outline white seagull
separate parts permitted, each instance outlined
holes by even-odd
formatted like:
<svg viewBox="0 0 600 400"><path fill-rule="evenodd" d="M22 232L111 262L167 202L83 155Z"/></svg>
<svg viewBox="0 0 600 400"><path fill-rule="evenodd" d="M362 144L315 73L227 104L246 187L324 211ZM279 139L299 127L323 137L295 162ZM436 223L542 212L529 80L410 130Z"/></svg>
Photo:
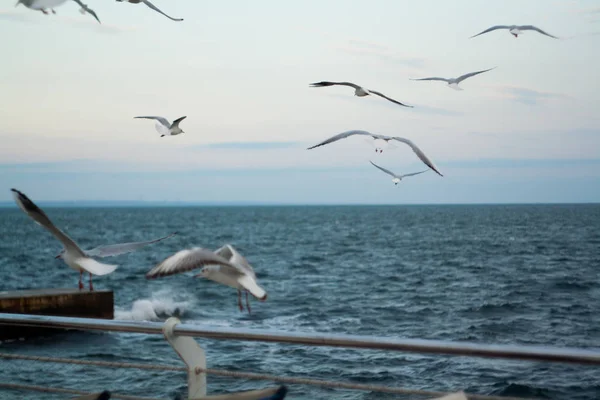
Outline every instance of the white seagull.
<svg viewBox="0 0 600 400"><path fill-rule="evenodd" d="M238 289L238 307L243 311L241 296L242 291L246 291L246 303L248 312L251 312L248 297L248 292L261 301L265 301L267 297L266 291L257 284L254 270L245 258L238 253L231 245L227 244L214 252L207 249L197 247L180 251L164 260L146 274L146 279L151 279L185 272L202 267L200 273L194 277L201 277Z"/></svg>
<svg viewBox="0 0 600 400"><path fill-rule="evenodd" d="M84 251L85 255L89 257L98 257L102 258L120 255L136 251L143 247L151 244L156 243L169 238L177 234L177 231L167 236L152 240L148 241L138 242L133 242L100 246L93 249ZM62 258L65 251L64 249L54 258Z"/></svg>
<svg viewBox="0 0 600 400"><path fill-rule="evenodd" d="M518 35L523 33L523 31L530 30L536 31L542 34L553 38L558 39L558 37L552 35L532 25L496 25L498 26L493 26L469 38L473 38L478 36L495 30L502 29L507 29L517 39Z"/></svg>
<svg viewBox="0 0 600 400"><path fill-rule="evenodd" d="M459 391L461 392L458 392L446 395L442 397L436 398L430 400L469 400L463 391Z"/></svg>
<svg viewBox="0 0 600 400"><path fill-rule="evenodd" d="M448 86L449 87L456 90L464 90L458 86L459 83L466 79L479 74L495 69L495 67L489 69L468 73L463 75L456 78L450 78L432 77L416 79L410 79L416 81L442 81L447 82Z"/></svg>
<svg viewBox="0 0 600 400"><path fill-rule="evenodd" d="M172 124L166 119L162 117L158 116L139 116L133 118L153 119L159 121L155 125L156 130L161 134L161 137L168 136L174 136L180 134L185 132L179 127L179 123L187 117L185 116L181 117L175 120L174 120Z"/></svg>
<svg viewBox="0 0 600 400"><path fill-rule="evenodd" d="M373 94L379 96L396 104L406 107L412 108L414 106L410 106L390 98L377 91L367 89L355 84L348 82L335 82L321 81L323 82L311 83L309 87L324 87L336 85L348 86L355 89L355 96L362 97L369 96L367 95Z"/></svg>
<svg viewBox="0 0 600 400"><path fill-rule="evenodd" d="M419 158L424 163L442 177L443 176L432 161L426 156L420 148L410 140L402 137L394 137L376 134L361 130L351 130L335 135L328 139L314 146L308 148L308 150L331 143L355 135L362 135L371 136L373 139L383 141L387 143L391 140L395 140L408 145ZM378 151L382 152L382 148L376 149L376 153Z"/></svg>
<svg viewBox="0 0 600 400"><path fill-rule="evenodd" d="M117 265L102 264L86 255L84 251L80 249L76 243L54 225L44 212L23 193L13 188L11 190L16 203L22 210L38 224L50 231L64 246L65 250L61 257L66 264L73 269L80 272L79 289L83 289L82 277L84 272L89 272L89 289L93 292L92 275L105 275L113 272L117 267Z"/></svg>
<svg viewBox="0 0 600 400"><path fill-rule="evenodd" d="M48 10L49 8L54 15L56 12L53 8L60 5L64 3L69 0L18 0L15 7L21 4L31 9L40 11L47 15L49 14ZM99 19L95 12L86 5L80 0L72 0L75 2L81 7L80 11L82 14L89 13L100 23Z"/></svg>
<svg viewBox="0 0 600 400"><path fill-rule="evenodd" d="M384 172L393 177L392 181L396 186L403 178L417 175L428 171L430 170L428 170L412 173L402 175L398 175L384 168L379 166L371 161L370 162L371 164L380 170Z"/></svg>
<svg viewBox="0 0 600 400"><path fill-rule="evenodd" d="M115 0L118 2L124 2L122 1L128 2L134 4L143 3L150 8L155 11L170 19L174 21L183 21L183 19L181 19L173 18L163 12L151 3L150 1L146 0Z"/></svg>

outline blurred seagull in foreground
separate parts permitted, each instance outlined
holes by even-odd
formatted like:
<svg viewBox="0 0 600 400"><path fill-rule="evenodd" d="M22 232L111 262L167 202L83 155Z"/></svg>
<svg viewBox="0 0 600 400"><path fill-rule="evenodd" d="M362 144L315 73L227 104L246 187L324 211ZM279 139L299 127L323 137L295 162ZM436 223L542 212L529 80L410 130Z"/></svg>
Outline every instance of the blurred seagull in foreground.
<svg viewBox="0 0 600 400"><path fill-rule="evenodd" d="M464 392L462 391L454 393L445 396L433 399L430 400L468 400L468 399Z"/></svg>
<svg viewBox="0 0 600 400"><path fill-rule="evenodd" d="M56 11L52 8L60 5L64 3L69 0L18 0L15 6L22 4L28 8L40 11L47 15L49 14L47 10L50 9L53 14L56 14ZM72 0L76 3L81 7L80 12L83 14L88 13L91 15L100 23L99 19L95 12L86 5L80 0Z"/></svg>
<svg viewBox="0 0 600 400"><path fill-rule="evenodd" d="M398 175L384 168L379 166L371 161L369 161L371 164L380 170L393 177L392 181L396 186L403 178L417 175L428 171L430 170L428 170L412 173L402 175Z"/></svg>
<svg viewBox="0 0 600 400"><path fill-rule="evenodd" d="M117 265L110 265L100 263L86 255L84 251L80 249L76 243L54 225L45 213L23 193L13 188L11 190L16 203L23 211L37 223L53 234L65 247L65 251L61 253L61 257L66 264L73 269L80 272L79 289L83 289L82 277L84 272L89 272L89 289L93 292L92 275L105 275L113 272L117 267Z"/></svg>
<svg viewBox="0 0 600 400"><path fill-rule="evenodd" d="M402 137L394 137L376 134L361 130L351 130L333 136L318 144L308 148L308 150L331 143L355 135L363 135L370 136L374 139L388 143L391 139L408 145L423 163L436 172L438 175L443 176L432 161L427 157L419 147L410 140ZM383 152L382 148L376 148L376 151Z"/></svg>
<svg viewBox="0 0 600 400"><path fill-rule="evenodd" d="M347 86L351 87L355 89L355 96L362 97L369 96L367 95L373 94L381 97L396 104L406 107L414 107L407 105L395 100L388 97L379 92L373 90L369 90L355 84L348 82L335 82L321 81L323 82L311 83L309 87L324 87L336 85Z"/></svg>
<svg viewBox="0 0 600 400"><path fill-rule="evenodd" d="M150 1L146 0L115 0L118 2L124 2L122 1L128 2L134 4L143 3L150 8L155 11L170 19L174 21L183 21L183 19L179 19L173 18L163 12L151 3Z"/></svg>
<svg viewBox="0 0 600 400"><path fill-rule="evenodd" d="M432 77L416 79L410 79L416 81L443 81L447 83L450 88L457 90L464 90L458 86L459 83L466 79L482 73L487 72L496 68L494 67L489 69L468 73L463 75L456 78L450 78Z"/></svg>
<svg viewBox="0 0 600 400"><path fill-rule="evenodd" d="M238 289L238 304L240 311L244 311L240 295L242 291L246 291L246 303L248 312L251 312L248 297L248 292L261 301L266 301L267 295L264 289L257 284L254 270L245 258L238 253L231 245L227 244L214 252L207 249L197 247L177 252L160 263L146 274L146 279L153 279L185 272L202 267L201 272L194 277L201 277Z"/></svg>
<svg viewBox="0 0 600 400"><path fill-rule="evenodd" d="M101 393L92 394L74 398L70 399L72 400L108 400L112 397L110 392L105 390Z"/></svg>
<svg viewBox="0 0 600 400"><path fill-rule="evenodd" d="M84 251L85 255L89 257L99 257L101 258L115 256L130 253L136 251L145 246L156 243L169 238L177 234L177 231L167 236L152 240L148 241L138 242L134 242L101 246L97 247L93 249ZM64 249L54 258L62 258L65 251Z"/></svg>
<svg viewBox="0 0 600 400"><path fill-rule="evenodd" d="M507 29L517 39L518 35L523 33L523 31L530 30L536 31L542 34L553 38L558 39L558 37L552 35L532 25L496 25L498 26L493 26L469 38L473 38L478 36L495 30L502 29Z"/></svg>
<svg viewBox="0 0 600 400"><path fill-rule="evenodd" d="M286 397L288 390L287 388L284 384L277 389L276 393L270 396L261 398L258 400L282 400Z"/></svg>
<svg viewBox="0 0 600 400"><path fill-rule="evenodd" d="M174 120L172 124L165 118L158 116L139 116L133 118L144 119L153 119L159 121L155 125L156 130L161 134L161 137L168 136L174 136L180 134L185 132L179 128L179 123L187 117L185 116L181 117L175 120Z"/></svg>

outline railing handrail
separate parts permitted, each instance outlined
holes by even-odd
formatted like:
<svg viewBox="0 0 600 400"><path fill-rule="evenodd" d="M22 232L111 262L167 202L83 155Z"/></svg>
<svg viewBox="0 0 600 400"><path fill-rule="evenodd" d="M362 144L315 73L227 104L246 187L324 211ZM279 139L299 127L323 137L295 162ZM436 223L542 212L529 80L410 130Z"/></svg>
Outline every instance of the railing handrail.
<svg viewBox="0 0 600 400"><path fill-rule="evenodd" d="M174 328L173 332L178 336L198 337L215 339L272 342L305 345L338 347L420 353L515 359L525 360L600 365L600 351L589 349L563 348L555 348L539 346L506 345L477 344L466 342L456 342L416 339L402 339L394 338L337 334L287 332L267 330L217 327L179 323ZM163 323L80 318L0 313L0 325L8 325L30 327L103 331L155 334L163 334Z"/></svg>

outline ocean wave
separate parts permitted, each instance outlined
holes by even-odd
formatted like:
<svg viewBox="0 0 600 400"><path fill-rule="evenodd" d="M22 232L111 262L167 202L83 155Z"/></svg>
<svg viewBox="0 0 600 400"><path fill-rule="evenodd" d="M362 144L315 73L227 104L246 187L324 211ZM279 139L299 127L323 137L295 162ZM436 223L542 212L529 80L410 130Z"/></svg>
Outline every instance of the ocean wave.
<svg viewBox="0 0 600 400"><path fill-rule="evenodd" d="M125 309L119 308L115 309L115 320L155 321L159 321L164 320L170 317L181 317L188 312L192 303L192 299L182 300L176 300L172 294L163 292L155 293L150 299L139 299L134 301L130 309Z"/></svg>

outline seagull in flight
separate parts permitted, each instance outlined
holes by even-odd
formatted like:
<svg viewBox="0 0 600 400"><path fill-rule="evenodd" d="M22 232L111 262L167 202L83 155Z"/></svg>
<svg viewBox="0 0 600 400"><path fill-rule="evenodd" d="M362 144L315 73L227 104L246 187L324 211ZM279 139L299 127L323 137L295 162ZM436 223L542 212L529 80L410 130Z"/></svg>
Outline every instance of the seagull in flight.
<svg viewBox="0 0 600 400"><path fill-rule="evenodd" d="M53 7L59 6L69 0L18 0L15 7L22 4L28 8L35 10L38 10L47 15L49 14L48 9L50 9L53 14L57 14ZM99 19L95 12L80 0L72 0L75 2L81 7L80 12L83 14L88 13L91 15L100 23Z"/></svg>
<svg viewBox="0 0 600 400"><path fill-rule="evenodd" d="M164 117L156 116L138 116L133 118L153 119L159 121L155 125L156 130L161 134L161 137L168 136L174 136L180 134L185 132L179 128L179 123L187 117L185 116L181 117L175 120L174 120L172 124L166 119Z"/></svg>
<svg viewBox="0 0 600 400"><path fill-rule="evenodd" d="M428 171L430 170L428 170L412 173L402 175L398 175L384 168L379 166L371 161L370 162L371 164L380 170L393 177L392 181L396 186L403 178L417 175Z"/></svg>
<svg viewBox="0 0 600 400"><path fill-rule="evenodd" d="M241 312L243 308L241 297L242 290L246 292L246 304L248 312L251 312L248 297L248 292L261 301L266 301L267 293L256 281L256 276L252 267L245 258L238 253L231 245L227 244L214 252L207 249L197 247L180 251L170 256L155 267L146 274L146 279L152 279L190 271L197 268L201 268L200 274L195 275L195 277L202 277L237 289L238 295L238 305Z"/></svg>
<svg viewBox="0 0 600 400"><path fill-rule="evenodd" d="M478 36L495 30L502 29L506 29L516 38L526 30L532 30L542 34L553 38L558 39L558 37L552 35L532 25L497 25L489 28L469 38L473 38Z"/></svg>
<svg viewBox="0 0 600 400"><path fill-rule="evenodd" d="M487 72L496 68L494 67L489 69L468 73L463 75L456 78L450 78L432 77L416 79L410 79L416 81L443 81L447 83L450 88L457 90L464 90L458 86L459 83L466 79L482 73Z"/></svg>
<svg viewBox="0 0 600 400"><path fill-rule="evenodd" d="M435 165L423 152L417 145L410 140L405 138L388 136L376 134L361 130L351 130L333 136L318 144L308 148L308 150L334 142L351 136L358 135L369 136L376 140L383 141L387 143L392 140L407 144L424 164L425 164L439 175L443 176L439 171ZM383 151L382 149L376 149L376 153L378 150Z"/></svg>
<svg viewBox="0 0 600 400"><path fill-rule="evenodd" d="M147 0L115 0L118 2L124 2L122 1L128 2L134 4L143 3L150 8L155 11L170 19L174 21L183 21L183 19L179 19L173 18L163 12L149 1Z"/></svg>
<svg viewBox="0 0 600 400"><path fill-rule="evenodd" d="M311 83L309 87L324 87L336 85L347 86L351 87L355 89L355 96L362 97L369 96L367 95L373 94L381 97L396 104L406 107L414 107L407 105L395 100L388 97L379 92L372 90L370 90L349 82L335 82L321 81L323 82Z"/></svg>
<svg viewBox="0 0 600 400"><path fill-rule="evenodd" d="M110 265L101 263L86 255L84 251L71 239L54 225L45 213L32 201L23 193L15 188L11 189L16 204L30 217L38 224L45 228L57 238L64 246L65 250L61 257L66 264L73 269L80 272L79 287L81 291L84 287L82 281L83 272L89 272L89 290L93 292L92 275L105 275L113 272L117 267L117 265Z"/></svg>
<svg viewBox="0 0 600 400"><path fill-rule="evenodd" d="M93 249L84 251L85 255L89 257L97 257L101 258L115 256L130 253L136 251L145 246L156 243L174 236L178 233L175 232L167 236L152 240L148 241L138 242L134 242L101 246L100 246ZM63 258L65 251L64 249L54 258Z"/></svg>

